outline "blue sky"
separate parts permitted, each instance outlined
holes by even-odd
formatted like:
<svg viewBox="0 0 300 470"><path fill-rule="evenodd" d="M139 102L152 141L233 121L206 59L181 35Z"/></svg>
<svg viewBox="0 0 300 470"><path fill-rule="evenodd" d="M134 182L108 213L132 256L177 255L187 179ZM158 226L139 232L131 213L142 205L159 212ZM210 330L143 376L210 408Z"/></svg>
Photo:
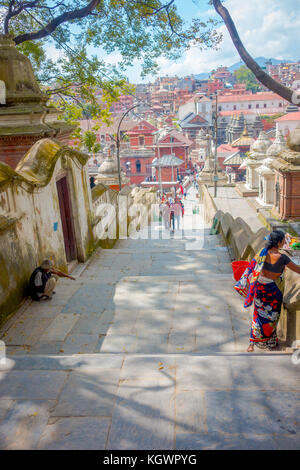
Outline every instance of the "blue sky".
<svg viewBox="0 0 300 470"><path fill-rule="evenodd" d="M300 27L299 0L226 0L225 4L232 16L244 45L253 57L263 56L269 58L300 60L299 35ZM218 51L210 50L201 51L197 48L190 49L176 62L167 60L163 58L159 59L160 75L172 75L183 76L207 72L220 65L229 66L240 60L224 24L217 29L224 35ZM187 21L195 17L214 17L220 19L207 0L176 0L176 4L180 13ZM134 83L140 82L140 66L136 60L132 67L128 68L127 75L130 81ZM105 58L107 62L118 63L119 54L103 57L103 51L98 50L99 57ZM50 55L56 56L57 52L54 47L49 47ZM154 78L149 76L144 81L150 81Z"/></svg>

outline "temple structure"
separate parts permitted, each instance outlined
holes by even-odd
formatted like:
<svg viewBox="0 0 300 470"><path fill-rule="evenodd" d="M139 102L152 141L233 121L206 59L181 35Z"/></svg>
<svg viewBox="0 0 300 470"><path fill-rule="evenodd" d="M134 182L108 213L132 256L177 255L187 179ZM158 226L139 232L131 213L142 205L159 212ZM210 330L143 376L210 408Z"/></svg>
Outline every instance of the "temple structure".
<svg viewBox="0 0 300 470"><path fill-rule="evenodd" d="M2 97L0 107L0 160L15 168L20 160L33 144L39 140L46 137L54 137L64 144L68 143L68 138L74 127L67 124L62 121L58 121L59 112L55 107L45 105L49 97L41 91L35 78L30 60L16 49L14 42L10 35L0 35L0 80L2 92Z"/></svg>
<svg viewBox="0 0 300 470"><path fill-rule="evenodd" d="M230 144L233 149L233 153L226 157L223 163L230 182L235 181L242 181L245 175L245 169L241 167L242 163L246 160L247 156L246 154L250 149L251 144L253 143L253 139L248 134L247 126L245 125L243 132L240 137L235 140Z"/></svg>
<svg viewBox="0 0 300 470"><path fill-rule="evenodd" d="M111 189L119 191L119 176L117 160L111 156L110 150L108 150L107 155L105 159L99 168L98 173L95 179L96 184L100 183L105 185ZM129 184L130 178L126 176L124 171L121 168L121 183L122 187Z"/></svg>
<svg viewBox="0 0 300 470"><path fill-rule="evenodd" d="M271 207L275 201L275 173L272 168L272 164L278 157L282 151L286 149L286 143L284 138L281 132L277 130L276 135L276 139L272 144L267 150L266 155L266 159L262 161L262 165L256 169L259 176L259 195L256 201L261 205L267 207Z"/></svg>
<svg viewBox="0 0 300 470"><path fill-rule="evenodd" d="M270 167L274 170L275 178L275 200L273 206L273 212L275 216L279 216L281 220L285 220L289 219L300 220L300 125L298 125L296 129L290 134L287 140L287 148L280 153L277 158L270 163Z"/></svg>
<svg viewBox="0 0 300 470"><path fill-rule="evenodd" d="M240 115L233 115L229 124L227 127L226 132L226 142L230 144L241 136L245 127L246 123L246 121L243 113L238 114Z"/></svg>
<svg viewBox="0 0 300 470"><path fill-rule="evenodd" d="M207 133L204 129L200 129L200 130L197 135L195 141L195 149L193 149L190 153L190 157L192 161L193 164L196 164L202 167L204 166L205 158L206 160L208 142L206 138Z"/></svg>
<svg viewBox="0 0 300 470"><path fill-rule="evenodd" d="M262 161L266 158L266 153L271 144L271 140L269 139L264 131L261 131L258 138L254 143L250 152L246 160L241 165L240 169L246 168L246 184L240 185L237 188L238 192L245 197L249 197L253 196L257 197L259 193L259 176L256 170L262 165Z"/></svg>

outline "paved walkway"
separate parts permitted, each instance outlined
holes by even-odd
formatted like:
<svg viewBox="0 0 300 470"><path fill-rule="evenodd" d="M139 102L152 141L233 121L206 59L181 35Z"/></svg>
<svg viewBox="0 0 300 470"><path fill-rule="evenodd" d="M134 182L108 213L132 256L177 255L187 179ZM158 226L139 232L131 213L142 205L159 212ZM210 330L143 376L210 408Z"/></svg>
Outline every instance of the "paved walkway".
<svg viewBox="0 0 300 470"><path fill-rule="evenodd" d="M254 232L255 232L265 226L262 223L258 218L258 214L254 208L250 204L247 199L239 195L234 187L217 187L217 196L214 201L218 209L223 211L224 213L228 212L235 218L240 217L244 219L248 224ZM214 192L214 188L210 186L209 191L213 197Z"/></svg>
<svg viewBox="0 0 300 470"><path fill-rule="evenodd" d="M60 280L52 303L32 303L16 317L2 337L6 344L8 358L0 373L0 448L5 449L163 449L300 449L300 365L292 364L290 355L279 353L244 353L247 347L251 312L242 310L242 301L232 288L232 277L228 254L216 236L209 236L209 229L203 226L201 214L192 214L196 201L194 191L190 190L186 203L185 230L182 240L177 232L170 239L165 231L160 234L158 225L151 226L152 238L147 240L148 229L142 232L143 240L120 240L113 250L99 250L87 265L78 267L76 281Z"/></svg>

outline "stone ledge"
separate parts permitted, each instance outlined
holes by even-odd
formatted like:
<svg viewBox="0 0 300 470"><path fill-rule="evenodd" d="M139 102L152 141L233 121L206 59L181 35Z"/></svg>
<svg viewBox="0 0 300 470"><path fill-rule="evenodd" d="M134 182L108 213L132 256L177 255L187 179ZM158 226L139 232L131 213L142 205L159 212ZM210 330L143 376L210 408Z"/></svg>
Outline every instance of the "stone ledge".
<svg viewBox="0 0 300 470"><path fill-rule="evenodd" d="M239 185L236 185L235 188L238 194L242 196L243 197L257 197L259 194L258 190L252 190L248 188L243 184Z"/></svg>

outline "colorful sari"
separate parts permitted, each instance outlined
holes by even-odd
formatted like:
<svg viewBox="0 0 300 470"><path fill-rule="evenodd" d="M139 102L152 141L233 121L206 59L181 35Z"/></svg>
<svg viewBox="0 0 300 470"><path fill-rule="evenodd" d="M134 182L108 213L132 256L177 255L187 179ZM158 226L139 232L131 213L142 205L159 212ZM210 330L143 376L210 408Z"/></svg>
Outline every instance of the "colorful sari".
<svg viewBox="0 0 300 470"><path fill-rule="evenodd" d="M269 251L265 248L253 259L241 278L234 287L245 299L244 308L251 306L254 302L254 309L250 335L250 341L261 347L275 348L278 344L278 340L276 330L280 315L283 296L275 281L268 283L259 282L258 279L268 252Z"/></svg>

